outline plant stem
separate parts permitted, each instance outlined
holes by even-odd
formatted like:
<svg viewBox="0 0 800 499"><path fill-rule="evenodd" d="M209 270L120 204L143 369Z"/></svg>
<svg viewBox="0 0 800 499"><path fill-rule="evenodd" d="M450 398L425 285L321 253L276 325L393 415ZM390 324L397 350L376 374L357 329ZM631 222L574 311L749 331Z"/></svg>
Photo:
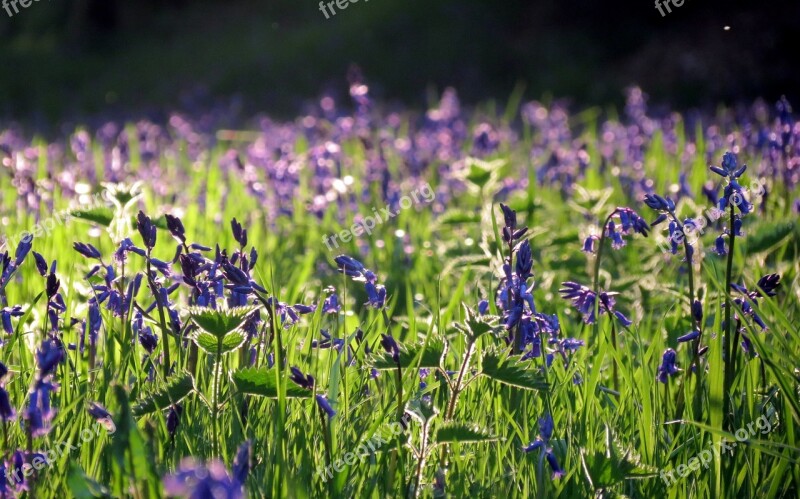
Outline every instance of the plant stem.
<svg viewBox="0 0 800 499"><path fill-rule="evenodd" d="M218 433L218 415L219 393L219 383L220 371L222 360L221 354L222 348L222 339L221 336L218 340L217 352L215 360L214 383L212 393L212 433L213 437L212 447L212 451L215 455L219 454Z"/></svg>
<svg viewBox="0 0 800 499"><path fill-rule="evenodd" d="M606 227L613 216L618 212L616 208L605 220L601 227L601 234L598 241L598 246L594 269L593 284L593 290L595 299L594 306L594 313L593 336L596 341L598 335L599 325L600 306L599 299L599 281L600 265L603 252L604 243L606 238ZM618 383L618 376L616 362L613 358L612 362L614 381L614 387L615 391L619 392ZM613 317L610 317L612 325L612 347L616 353L617 348L616 339L616 332L614 326Z"/></svg>
<svg viewBox="0 0 800 499"><path fill-rule="evenodd" d="M731 416L730 392L733 382L734 373L733 352L733 337L732 332L733 326L731 318L732 304L731 296L730 292L733 278L733 261L735 245L735 237L734 222L735 216L733 203L729 203L730 207L729 235L730 241L726 270L725 301L725 315L724 352L725 356L724 363L724 388L723 392L724 404L724 419L728 427L732 429L733 420Z"/></svg>

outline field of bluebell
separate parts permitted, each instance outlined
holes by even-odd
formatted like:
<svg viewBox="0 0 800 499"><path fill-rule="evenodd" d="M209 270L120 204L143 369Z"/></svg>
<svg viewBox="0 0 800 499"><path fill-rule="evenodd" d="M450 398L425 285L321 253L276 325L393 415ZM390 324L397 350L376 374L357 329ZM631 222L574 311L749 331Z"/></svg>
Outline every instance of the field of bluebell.
<svg viewBox="0 0 800 499"><path fill-rule="evenodd" d="M392 112L373 104L367 84L354 78L349 103L326 97L305 115L286 122L263 118L250 127L234 127L213 112L197 116L174 114L164 121L110 122L100 127L63 129L48 140L17 127L0 130L0 424L0 498L95 497L665 497L797 497L800 492L800 227L800 124L786 99L705 114L651 112L640 89L629 89L626 108L574 110L559 102L508 101L462 110L455 90L447 90L426 113Z"/></svg>

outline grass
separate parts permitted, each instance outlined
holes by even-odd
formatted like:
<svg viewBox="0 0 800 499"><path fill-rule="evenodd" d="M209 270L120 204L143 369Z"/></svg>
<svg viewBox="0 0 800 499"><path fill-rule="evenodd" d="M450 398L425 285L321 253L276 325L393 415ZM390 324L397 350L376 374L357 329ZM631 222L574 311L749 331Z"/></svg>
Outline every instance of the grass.
<svg viewBox="0 0 800 499"><path fill-rule="evenodd" d="M131 323L103 308L97 366L90 366L88 353L68 349L69 361L57 366L52 431L32 441L33 450L46 451L96 426L85 405L97 401L112 412L116 432L95 437L37 472L28 497L79 496L160 497L163 476L174 472L183 458L220 459L229 469L240 444L252 441L253 464L245 485L250 497L341 497L430 496L443 487L448 495L492 497L616 497L795 497L800 489L798 373L800 362L797 279L799 234L788 201L796 196L775 179L766 177L771 194L763 210L745 218L745 234L733 257L733 280L751 288L761 275L778 271L784 281L775 298L761 300L760 313L770 330L749 332L758 357L746 357L737 345L738 367L730 391L724 391L722 344L725 260L709 252L695 268L695 292L704 305L705 375L699 378L682 374L660 384L655 375L665 348L677 349L679 367L689 367L690 349L675 340L693 327L684 291L688 281L679 257L665 256L651 238L632 238L619 252L606 248L599 276L599 287L619 292L618 305L634 322L617 333L618 348L612 349L607 315L593 329L557 293L561 281L593 282L594 259L580 252L582 239L616 206L632 206L648 219L654 218L623 182L632 165L623 162L600 170L599 112L569 117L592 162L570 192L536 181L536 170L547 157L528 154L541 139L541 130L518 124L516 103L503 118L486 112L499 130L516 129L519 135L479 162L463 157L462 179L430 165L415 177L393 147L387 148L386 167L400 196L425 181L438 190L433 204L417 204L331 253L322 237L349 227L357 214L367 215L387 204L379 184L368 180L375 150L353 135L340 140L342 173L353 178L334 205L317 215L309 210L318 176L309 165L321 142L295 136L288 145L299 168L295 195L277 202L253 195L254 182L275 186L261 168L252 173L227 166L231 147L243 153L257 141L272 141L270 135L234 142L218 140L196 147L173 134L152 160L142 159L136 134L130 133L124 180L142 179L141 194L107 220L100 209L60 224L34 240L34 250L57 263L65 309L58 333L65 344L78 344L81 325L91 293L85 275L93 265L71 248L76 241L93 243L107 260L125 236L144 246L132 220L139 208L156 220L165 212L181 217L188 240L233 251L240 248L228 224L234 217L248 229L248 245L260 253L251 277L282 303L320 303L333 285L343 305L340 314L324 314L320 308L275 335L279 312L256 300L263 322L254 372L245 347L228 353L171 335L155 309L146 321L160 339L152 358L134 341ZM583 339L586 346L542 371L541 358L521 363L509 357L496 323L473 315L481 298L494 302L505 247L499 242L500 200L514 208L533 250L535 282L533 295L538 310L559 316L563 336ZM30 256L5 290L9 306L22 305L26 315L14 319L14 334L1 336L0 359L11 371L4 384L20 417L30 398L28 391L36 375L35 349L45 335L44 282ZM30 177L37 182L32 203L19 196L7 159L0 175L0 213L7 236L31 229L76 199L55 177L77 158L71 153L53 163L44 159L48 144L34 138L25 159ZM662 194L677 182L680 160L658 131L644 150L643 173ZM377 273L389 296L385 313L367 307L363 285L338 274L333 259L339 252L354 256ZM697 457L765 415L771 431L754 435L668 487L660 475ZM687 160L688 182L695 193L710 176L706 155L717 165L722 153L678 128L677 151L693 140L698 152ZM551 411L555 430L549 443L566 475L554 481L544 458L521 450L537 438L541 416ZM357 451L406 413L413 415L408 429L322 480L320 470ZM100 193L108 148L93 140L88 153L96 162L76 179ZM188 287L171 296L188 338L201 334L188 306ZM9 421L3 457L28 446L26 429ZM324 331L353 345L352 363L347 352L311 347ZM174 256L175 243L162 226L153 256L168 262ZM288 379L290 365L316 378L315 391L304 391ZM390 334L401 346L399 370L380 345L381 334ZM183 409L174 439L168 435L168 407L179 399ZM677 211L686 215L703 207L703 198L682 198ZM175 366L167 377L156 359L165 352L165 337ZM145 279L135 301L145 310L154 300ZM313 394L324 394L337 413L329 419L318 407ZM125 277L144 270L143 259L131 253ZM210 336L222 342L232 328L208 326ZM719 229L711 227L698 250L709 250ZM726 424L723 399L731 398L733 422ZM507 178L518 183L508 194L499 195ZM421 389L419 369L432 368ZM613 392L613 365L620 380L618 393ZM196 366L192 366L192 344L199 344ZM392 132L403 138L408 122ZM435 368L463 374L446 377ZM422 466L416 454L429 449ZM270 352L278 362L267 369ZM679 399L688 401L678 416ZM761 158L741 157L753 165ZM699 405L689 403L699 391ZM360 328L365 342L354 339Z"/></svg>

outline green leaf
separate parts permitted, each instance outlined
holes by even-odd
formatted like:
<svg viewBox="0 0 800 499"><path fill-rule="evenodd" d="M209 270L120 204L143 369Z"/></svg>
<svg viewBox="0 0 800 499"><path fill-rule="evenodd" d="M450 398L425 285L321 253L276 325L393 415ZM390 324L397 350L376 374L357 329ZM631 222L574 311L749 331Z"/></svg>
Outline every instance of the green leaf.
<svg viewBox="0 0 800 499"><path fill-rule="evenodd" d="M246 368L238 371L234 372L232 376L233 382L239 392L247 394L260 396L277 399L278 395L274 369L260 368ZM286 384L286 398L310 398L313 392L296 385L291 381Z"/></svg>
<svg viewBox="0 0 800 499"><path fill-rule="evenodd" d="M236 329L244 323L248 315L252 313L257 307L248 306L246 307L237 307L226 309L213 309L201 307L189 307L189 313L190 317L195 324L205 331L219 338Z"/></svg>
<svg viewBox="0 0 800 499"><path fill-rule="evenodd" d="M454 327L472 339L476 339L485 334L490 333L498 333L503 330L503 326L499 325L499 317L495 316L480 316L474 313L470 307L466 304L462 303L462 305L466 319L463 323L453 323Z"/></svg>
<svg viewBox="0 0 800 499"><path fill-rule="evenodd" d="M478 443L498 440L498 437L494 436L487 431L479 428L475 426L462 423L454 423L450 422L443 425L437 428L433 436L433 441L435 444L450 443Z"/></svg>
<svg viewBox="0 0 800 499"><path fill-rule="evenodd" d="M225 335L222 341L222 346L221 353L226 353L234 350L240 347L246 340L246 335L244 331L238 330L234 330Z"/></svg>
<svg viewBox="0 0 800 499"><path fill-rule="evenodd" d="M110 445L110 453L122 474L130 479L130 483L136 490L124 490L125 494L143 497L160 497L161 488L157 481L148 478L160 475L155 466L155 460L150 447L146 444L145 439L139 431L131 410L127 392L123 386L115 383L113 387L114 393L117 403L120 409L113 421L118 422L116 431ZM120 497L124 494L118 485L114 491L114 495Z"/></svg>
<svg viewBox="0 0 800 499"><path fill-rule="evenodd" d="M114 217L114 211L109 207L100 206L85 210L74 210L69 213L71 217L91 222L107 227L109 227Z"/></svg>
<svg viewBox="0 0 800 499"><path fill-rule="evenodd" d="M401 368L417 367L422 368L436 368L440 366L443 356L446 355L447 348L443 340L438 338L428 340L427 345L421 343L410 346L400 346L400 362ZM372 367L379 370L387 370L396 369L397 365L388 353L375 354L371 357Z"/></svg>
<svg viewBox="0 0 800 499"><path fill-rule="evenodd" d="M112 496L108 490L100 484L87 476L81 467L73 462L70 466L67 479L67 484L73 497L77 499L104 498L111 498Z"/></svg>
<svg viewBox="0 0 800 499"><path fill-rule="evenodd" d="M547 382L543 376L538 373L538 368L530 362L521 362L514 358L504 358L499 353L491 352L484 355L482 359L482 369L481 374L495 381L512 386L529 390L544 390L548 388Z"/></svg>
<svg viewBox="0 0 800 499"><path fill-rule="evenodd" d="M133 413L136 417L154 412L158 410L162 410L178 402L191 393L194 389L194 380L191 374L184 372L180 376L176 376L171 379L167 387L147 396L146 400L142 401L133 408Z"/></svg>
<svg viewBox="0 0 800 499"><path fill-rule="evenodd" d="M207 353L212 354L216 354L218 345L218 341L216 337L212 334L204 331L197 331L192 338L195 343L203 350Z"/></svg>

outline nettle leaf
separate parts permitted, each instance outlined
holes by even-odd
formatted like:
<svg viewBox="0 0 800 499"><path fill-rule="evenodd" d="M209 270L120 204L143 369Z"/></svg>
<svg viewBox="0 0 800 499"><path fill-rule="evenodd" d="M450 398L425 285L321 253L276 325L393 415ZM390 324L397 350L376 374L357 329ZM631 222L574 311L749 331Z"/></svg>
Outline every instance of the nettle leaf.
<svg viewBox="0 0 800 499"><path fill-rule="evenodd" d="M71 217L90 222L107 227L111 226L114 216L114 211L109 207L101 207L103 206L84 210L74 210L69 213Z"/></svg>
<svg viewBox="0 0 800 499"><path fill-rule="evenodd" d="M422 368L436 368L440 366L443 358L447 352L447 346L443 340L439 338L428 339L427 345L421 343L409 346L400 346L400 362L401 368L417 367ZM379 370L387 370L396 369L397 365L388 353L379 353L371 356L372 367Z"/></svg>
<svg viewBox="0 0 800 499"><path fill-rule="evenodd" d="M499 316L481 316L473 312L467 304L461 303L467 320L462 323L454 323L453 326L461 332L471 338L476 339L481 336L488 333L496 334L503 330L503 326L499 325Z"/></svg>
<svg viewBox="0 0 800 499"><path fill-rule="evenodd" d="M546 390L548 385L543 375L538 372L538 368L530 361L520 361L515 358L509 358L505 355L501 355L495 352L491 352L484 355L482 359L482 367L481 374L495 381L512 386L529 390Z"/></svg>
<svg viewBox="0 0 800 499"><path fill-rule="evenodd" d="M203 331L197 331L192 338L195 343L205 352L211 354L216 354L218 345L218 340L213 334Z"/></svg>
<svg viewBox="0 0 800 499"><path fill-rule="evenodd" d="M133 407L132 412L134 416L142 416L156 411L165 409L177 403L194 391L194 379L191 374L184 372L175 376L170 379L166 388L159 390L152 394L142 396L143 400Z"/></svg>
<svg viewBox="0 0 800 499"><path fill-rule="evenodd" d="M222 341L222 346L221 353L226 353L234 350L240 347L246 340L246 333L241 330L234 330L225 335Z"/></svg>
<svg viewBox="0 0 800 499"><path fill-rule="evenodd" d="M606 449L605 453L598 451L591 454L581 448L581 458L584 471L587 479L595 490L604 489L618 484L626 480L650 478L658 474L658 468L642 463L640 458L630 447L626 447L613 436L610 428L606 425Z"/></svg>
<svg viewBox="0 0 800 499"><path fill-rule="evenodd" d="M239 392L247 394L261 396L269 398L278 398L278 394L275 369L259 368L245 368L232 373L233 382ZM313 395L312 391L305 389L286 379L286 398L309 398Z"/></svg>
<svg viewBox="0 0 800 499"><path fill-rule="evenodd" d="M408 402L405 409L406 413L424 425L425 424L437 416L439 412L435 405L423 399L419 393Z"/></svg>
<svg viewBox="0 0 800 499"><path fill-rule="evenodd" d="M438 428L433 435L433 441L435 444L452 443L477 443L495 441L499 438L494 436L486 430L481 429L476 426L462 423L454 423L446 423Z"/></svg>
<svg viewBox="0 0 800 499"><path fill-rule="evenodd" d="M257 307L248 306L244 307L237 307L225 309L213 309L201 307L189 307L189 316L195 324L205 331L219 338L240 327L251 313L255 311Z"/></svg>

